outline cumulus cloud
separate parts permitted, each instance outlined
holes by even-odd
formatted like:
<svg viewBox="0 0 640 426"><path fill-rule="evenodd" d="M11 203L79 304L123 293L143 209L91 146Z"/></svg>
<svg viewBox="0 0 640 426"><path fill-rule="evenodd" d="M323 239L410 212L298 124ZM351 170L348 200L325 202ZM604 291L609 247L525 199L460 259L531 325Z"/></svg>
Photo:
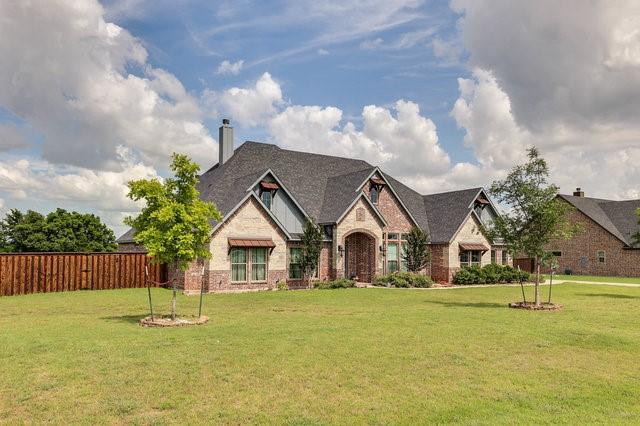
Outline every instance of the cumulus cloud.
<svg viewBox="0 0 640 426"><path fill-rule="evenodd" d="M43 138L42 152L46 161L83 167L116 170L120 165L116 147L124 145L134 150L145 162L165 166L168 157L174 150L185 152L206 163L215 158L216 144L203 124L197 101L172 74L147 64L147 52L139 41L123 28L105 21L101 5L96 0L54 1L0 2L0 77L0 105L30 124Z"/></svg>
<svg viewBox="0 0 640 426"><path fill-rule="evenodd" d="M242 69L244 64L244 60L239 60L233 63L228 60L223 60L219 65L215 73L219 75L228 74L235 75L239 74Z"/></svg>
<svg viewBox="0 0 640 426"><path fill-rule="evenodd" d="M254 84L244 88L233 87L221 92L206 90L202 96L203 102L209 110L212 116L225 115L241 125L252 127L258 126L276 113L278 106L283 104L282 90L279 84L274 80L270 74L265 72Z"/></svg>
<svg viewBox="0 0 640 426"><path fill-rule="evenodd" d="M460 81L460 97L451 114L466 132L465 142L478 156L480 163L499 168L504 166L503 161L518 144L536 144L550 161L554 179L566 193L578 185L594 196L618 198L638 197L640 126L637 116L640 106L640 33L638 29L639 3L631 1L611 2L530 2L453 0L452 7L462 15L458 23L461 39L468 53L470 65L474 67L473 78Z"/></svg>

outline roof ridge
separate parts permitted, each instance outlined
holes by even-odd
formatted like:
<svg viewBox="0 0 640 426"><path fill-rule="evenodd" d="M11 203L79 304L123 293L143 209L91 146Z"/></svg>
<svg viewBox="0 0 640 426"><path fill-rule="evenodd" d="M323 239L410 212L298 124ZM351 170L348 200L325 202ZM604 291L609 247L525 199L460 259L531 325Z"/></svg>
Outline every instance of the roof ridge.
<svg viewBox="0 0 640 426"><path fill-rule="evenodd" d="M442 192L427 194L423 194L420 196L425 197L440 195L444 195L447 194L464 192L469 191L475 191L484 190L484 187L480 186L478 187L474 187L458 190L454 190Z"/></svg>

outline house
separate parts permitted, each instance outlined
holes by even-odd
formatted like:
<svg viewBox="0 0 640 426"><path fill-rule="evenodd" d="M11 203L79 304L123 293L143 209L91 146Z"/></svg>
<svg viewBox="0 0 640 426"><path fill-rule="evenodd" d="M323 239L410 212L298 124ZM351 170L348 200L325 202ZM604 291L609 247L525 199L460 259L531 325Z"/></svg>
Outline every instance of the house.
<svg viewBox="0 0 640 426"><path fill-rule="evenodd" d="M570 270L572 274L606 276L621 276L636 277L640 276L640 248L635 244L634 236L640 229L636 212L640 207L640 200L617 201L586 197L581 189L577 188L573 195L559 195L558 199L570 204L573 208L569 214L569 220L574 223L580 223L582 228L580 233L569 240L558 239L547 246L547 250L554 253L558 261L558 273L564 273Z"/></svg>
<svg viewBox="0 0 640 426"><path fill-rule="evenodd" d="M372 282L375 276L405 269L401 255L407 234L413 226L419 226L430 234L431 264L423 271L439 282L450 282L454 273L464 265L483 265L491 262L506 263L511 262L502 246L493 244L481 233L481 225L498 215L497 210L483 189L476 188L422 196L377 167L361 160L286 150L272 144L246 142L234 150L233 129L225 119L219 133L219 162L200 176L199 189L202 198L214 202L224 217L220 222L214 223L210 245L212 260L201 261L180 277L186 292L197 292L203 283L206 291L260 290L273 288L281 281L286 281L290 287L302 287L302 273L299 262L301 247L300 239L307 218L313 219L323 230L323 244L319 266L314 279L354 278L362 282ZM131 230L118 239L122 251L141 250L135 244Z"/></svg>

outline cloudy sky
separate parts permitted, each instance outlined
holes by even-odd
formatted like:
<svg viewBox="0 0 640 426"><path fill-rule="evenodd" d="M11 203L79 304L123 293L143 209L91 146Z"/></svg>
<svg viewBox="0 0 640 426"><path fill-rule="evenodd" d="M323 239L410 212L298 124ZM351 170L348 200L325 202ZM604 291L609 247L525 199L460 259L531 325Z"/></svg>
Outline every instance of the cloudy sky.
<svg viewBox="0 0 640 426"><path fill-rule="evenodd" d="M580 185L589 195L617 199L640 197L640 1L617 1L409 0L220 1L198 0L56 0L8 1L0 4L0 207L48 211L58 206L98 214L119 234L124 231L121 220L139 207L126 199L125 181L165 174L171 152L187 152L206 169L217 161L217 128L222 117L229 117L236 128L236 145L248 139L275 143L283 147L367 159L423 193L489 184L522 158L526 146L537 145L552 165L553 179L565 193Z"/></svg>

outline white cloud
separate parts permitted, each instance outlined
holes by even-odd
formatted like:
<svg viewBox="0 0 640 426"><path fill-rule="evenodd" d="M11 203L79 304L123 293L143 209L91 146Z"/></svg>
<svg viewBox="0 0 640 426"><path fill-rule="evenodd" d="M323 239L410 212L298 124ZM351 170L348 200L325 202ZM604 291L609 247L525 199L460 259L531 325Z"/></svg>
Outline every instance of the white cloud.
<svg viewBox="0 0 640 426"><path fill-rule="evenodd" d="M469 56L470 65L475 68L473 78L459 81L461 95L452 112L459 126L466 130L465 143L473 149L481 164L500 169L507 165L507 160L519 144L536 144L550 161L553 178L565 193L580 185L588 195L617 198L638 197L640 136L640 123L636 115L640 108L640 34L639 25L640 3L632 1L609 2L553 1L522 2L500 1L454 0L452 6L463 15L458 22L460 36Z"/></svg>
<svg viewBox="0 0 640 426"><path fill-rule="evenodd" d="M139 41L123 28L104 20L102 7L96 0L56 1L45 2L0 2L0 85L0 105L22 119L43 136L42 152L47 161L84 167L116 170L119 166L117 147L125 144L146 162L161 166L165 166L172 151L186 152L205 164L215 159L216 144L203 124L197 101L172 74L147 64L147 52Z"/></svg>
<svg viewBox="0 0 640 426"><path fill-rule="evenodd" d="M228 74L235 75L239 74L243 67L244 60L239 60L233 63L227 60L223 60L219 65L215 73L219 75Z"/></svg>
<svg viewBox="0 0 640 426"><path fill-rule="evenodd" d="M217 117L221 115L229 117L233 121L245 126L254 127L263 123L277 112L277 106L283 104L283 99L280 85L273 79L269 73L264 73L253 85L245 88L233 87L222 92L218 92L207 90L202 94L203 102L210 111L210 114Z"/></svg>
<svg viewBox="0 0 640 426"><path fill-rule="evenodd" d="M316 52L318 55L323 56L329 55L331 53L328 50L321 48L316 51Z"/></svg>

